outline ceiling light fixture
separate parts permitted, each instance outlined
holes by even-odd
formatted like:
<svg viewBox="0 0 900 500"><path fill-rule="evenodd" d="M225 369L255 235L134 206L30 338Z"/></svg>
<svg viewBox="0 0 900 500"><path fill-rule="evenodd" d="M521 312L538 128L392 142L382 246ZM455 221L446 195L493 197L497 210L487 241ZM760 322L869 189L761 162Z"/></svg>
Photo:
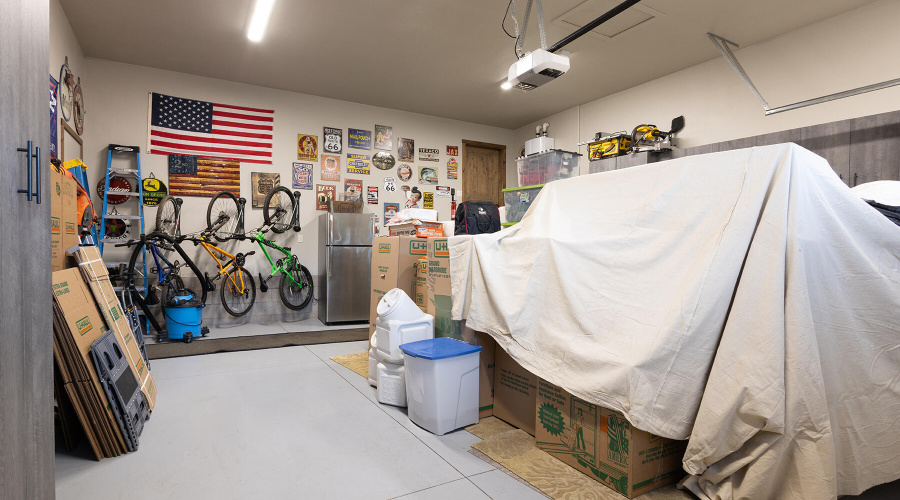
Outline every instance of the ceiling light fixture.
<svg viewBox="0 0 900 500"><path fill-rule="evenodd" d="M274 0L257 0L255 5L247 35L248 39L254 42L260 42L263 36L274 4Z"/></svg>
<svg viewBox="0 0 900 500"><path fill-rule="evenodd" d="M512 83L511 83L507 80L508 81L503 81L500 86L502 90L508 90L512 88L513 87Z"/></svg>

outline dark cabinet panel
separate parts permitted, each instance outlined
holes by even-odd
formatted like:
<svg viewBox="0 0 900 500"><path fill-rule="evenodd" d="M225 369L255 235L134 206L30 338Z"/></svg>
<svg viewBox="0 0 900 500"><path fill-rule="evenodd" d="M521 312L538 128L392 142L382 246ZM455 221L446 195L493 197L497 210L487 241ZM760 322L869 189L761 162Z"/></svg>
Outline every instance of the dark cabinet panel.
<svg viewBox="0 0 900 500"><path fill-rule="evenodd" d="M850 137L851 123L850 119L839 122L835 122L807 127L800 129L800 138L797 144L825 158L845 183L850 184Z"/></svg>
<svg viewBox="0 0 900 500"><path fill-rule="evenodd" d="M859 118L851 120L850 133L849 173L851 177L849 185L853 186L878 180L900 180L900 111Z"/></svg>
<svg viewBox="0 0 900 500"><path fill-rule="evenodd" d="M0 124L0 235L0 254L4 262L0 270L0 382L0 498L45 499L54 497L52 319L50 269L50 202L47 189L49 174L49 60L49 3L45 0L0 0ZM30 140L33 148L31 162L19 148L27 149ZM39 194L29 196L19 193L20 189Z"/></svg>

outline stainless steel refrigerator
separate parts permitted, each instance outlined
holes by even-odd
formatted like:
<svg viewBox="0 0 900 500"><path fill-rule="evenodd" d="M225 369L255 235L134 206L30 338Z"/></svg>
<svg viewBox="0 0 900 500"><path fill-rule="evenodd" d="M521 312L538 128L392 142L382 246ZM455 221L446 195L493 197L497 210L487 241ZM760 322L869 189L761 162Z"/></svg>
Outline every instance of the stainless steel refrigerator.
<svg viewBox="0 0 900 500"><path fill-rule="evenodd" d="M371 291L371 247L374 236L374 214L323 213L319 218L319 267L320 285L318 318L326 324L356 322L367 323L369 319L369 312Z"/></svg>

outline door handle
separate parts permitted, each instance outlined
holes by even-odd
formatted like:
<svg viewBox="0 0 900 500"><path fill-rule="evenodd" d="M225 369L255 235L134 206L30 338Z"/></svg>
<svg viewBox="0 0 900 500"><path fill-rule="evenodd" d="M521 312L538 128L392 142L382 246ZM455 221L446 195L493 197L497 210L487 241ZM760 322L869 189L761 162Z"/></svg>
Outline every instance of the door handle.
<svg viewBox="0 0 900 500"><path fill-rule="evenodd" d="M35 163L35 184L34 186L35 190L31 193L36 199L36 203L39 204L41 203L41 155L41 148L36 146L34 155Z"/></svg>
<svg viewBox="0 0 900 500"><path fill-rule="evenodd" d="M22 152L26 153L27 173L27 185L26 189L20 189L16 192L26 195L28 201L32 201L32 160L33 156L32 151L32 141L27 141L27 149L23 148L17 148L17 152Z"/></svg>
<svg viewBox="0 0 900 500"><path fill-rule="evenodd" d="M328 277L330 278L332 277L333 261L333 253L330 249L328 252L328 261L327 265Z"/></svg>
<svg viewBox="0 0 900 500"><path fill-rule="evenodd" d="M854 173L854 174L853 180L852 187L855 187L857 184L858 177L858 173Z"/></svg>

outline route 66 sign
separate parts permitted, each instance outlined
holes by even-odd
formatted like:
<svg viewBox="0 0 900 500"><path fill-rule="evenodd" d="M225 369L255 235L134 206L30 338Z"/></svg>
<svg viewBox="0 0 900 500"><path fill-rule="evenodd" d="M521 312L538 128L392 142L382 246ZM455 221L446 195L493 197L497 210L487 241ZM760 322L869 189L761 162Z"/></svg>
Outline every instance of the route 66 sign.
<svg viewBox="0 0 900 500"><path fill-rule="evenodd" d="M396 192L397 189L394 177L384 177L384 188L385 192L391 193Z"/></svg>
<svg viewBox="0 0 900 500"><path fill-rule="evenodd" d="M342 149L342 129L327 127L323 127L323 134L324 139L323 144L323 150L330 153L341 153Z"/></svg>

